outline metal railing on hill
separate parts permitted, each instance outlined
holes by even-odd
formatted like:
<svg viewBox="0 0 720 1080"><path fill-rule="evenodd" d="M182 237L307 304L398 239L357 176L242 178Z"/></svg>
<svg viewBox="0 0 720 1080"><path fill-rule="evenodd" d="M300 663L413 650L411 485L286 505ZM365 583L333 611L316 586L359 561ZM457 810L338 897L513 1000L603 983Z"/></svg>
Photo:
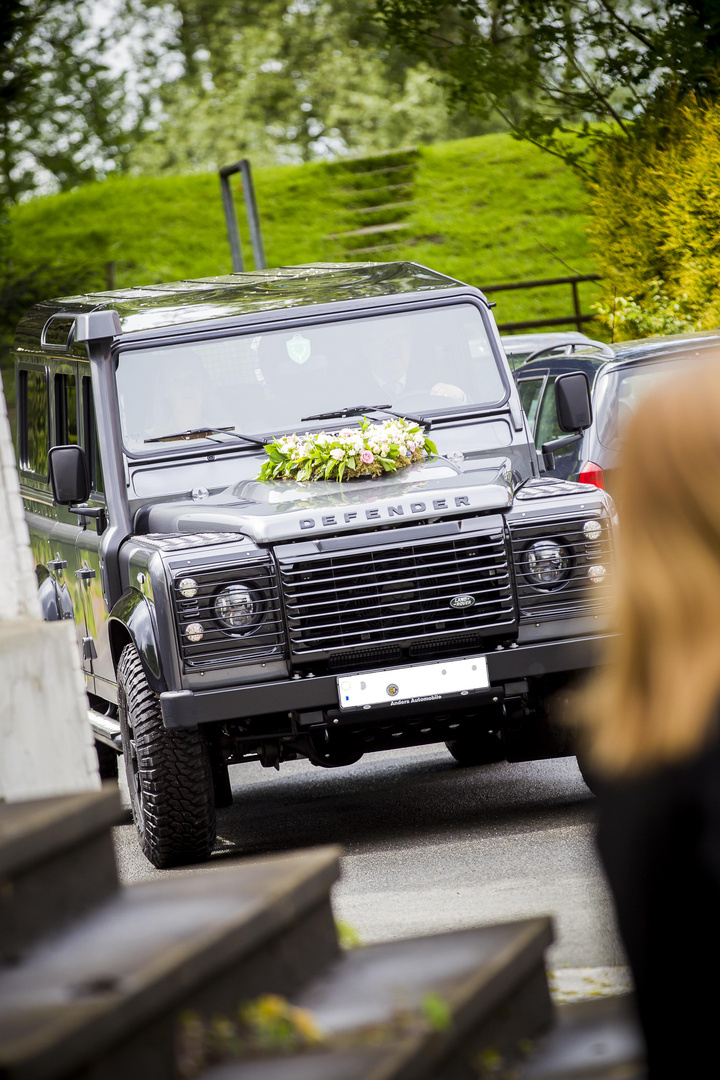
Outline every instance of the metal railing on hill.
<svg viewBox="0 0 720 1080"><path fill-rule="evenodd" d="M572 293L573 313L566 317L555 317L516 321L498 324L500 332L507 332L574 325L578 331L582 330L583 325L597 318L594 314L582 314L578 283L602 280L599 274L588 274L536 280L480 286L482 292L486 295L506 291L570 285Z"/></svg>

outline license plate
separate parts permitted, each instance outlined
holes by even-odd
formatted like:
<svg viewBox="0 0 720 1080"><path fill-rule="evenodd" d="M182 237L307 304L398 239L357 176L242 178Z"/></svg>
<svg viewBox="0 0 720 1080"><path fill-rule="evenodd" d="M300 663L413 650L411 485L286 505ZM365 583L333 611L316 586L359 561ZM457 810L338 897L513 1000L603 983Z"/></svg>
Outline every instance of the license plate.
<svg viewBox="0 0 720 1080"><path fill-rule="evenodd" d="M360 675L342 676L337 679L339 701L341 709L366 709L380 705L410 704L434 700L457 695L463 696L489 687L487 661L484 656L480 656L369 672Z"/></svg>

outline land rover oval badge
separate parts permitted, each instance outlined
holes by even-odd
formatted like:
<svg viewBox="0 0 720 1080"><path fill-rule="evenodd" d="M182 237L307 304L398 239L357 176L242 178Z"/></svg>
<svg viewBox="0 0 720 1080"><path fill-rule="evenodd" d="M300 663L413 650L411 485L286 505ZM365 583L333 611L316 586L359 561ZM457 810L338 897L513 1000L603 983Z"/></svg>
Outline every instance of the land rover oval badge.
<svg viewBox="0 0 720 1080"><path fill-rule="evenodd" d="M475 596L464 594L466 595L459 595L452 598L449 603L453 609L463 609L471 607L475 604Z"/></svg>

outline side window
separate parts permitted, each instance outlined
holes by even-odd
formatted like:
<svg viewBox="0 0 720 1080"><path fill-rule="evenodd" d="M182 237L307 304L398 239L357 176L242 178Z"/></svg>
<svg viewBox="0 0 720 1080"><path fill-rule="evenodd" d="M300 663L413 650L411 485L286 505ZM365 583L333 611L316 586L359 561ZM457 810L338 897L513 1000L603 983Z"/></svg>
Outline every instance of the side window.
<svg viewBox="0 0 720 1080"><path fill-rule="evenodd" d="M83 430L83 440L87 456L92 490L100 494L104 493L104 484L99 449L96 420L93 400L91 380L89 376L82 376Z"/></svg>
<svg viewBox="0 0 720 1080"><path fill-rule="evenodd" d="M554 389L555 379L549 379L546 390L541 404L538 417L536 443L539 448L543 443L568 434L561 430L557 418Z"/></svg>
<svg viewBox="0 0 720 1080"><path fill-rule="evenodd" d="M544 375L539 377L527 378L518 380L518 389L522 406L527 418L531 431L534 430L535 422L536 418L544 381Z"/></svg>
<svg viewBox="0 0 720 1080"><path fill-rule="evenodd" d="M569 434L560 428L557 418L555 398L555 378L550 378L540 405L536 434L536 445L540 450L544 443ZM567 479L579 465L578 459L580 448L580 443L575 443L563 449L555 452L555 467L550 474L560 479Z"/></svg>
<svg viewBox="0 0 720 1080"><path fill-rule="evenodd" d="M76 377L72 374L61 373L54 375L55 424L54 441L56 445L78 444L77 404Z"/></svg>
<svg viewBox="0 0 720 1080"><path fill-rule="evenodd" d="M47 374L44 369L19 369L19 455L21 468L28 470L46 478L48 474L48 397Z"/></svg>

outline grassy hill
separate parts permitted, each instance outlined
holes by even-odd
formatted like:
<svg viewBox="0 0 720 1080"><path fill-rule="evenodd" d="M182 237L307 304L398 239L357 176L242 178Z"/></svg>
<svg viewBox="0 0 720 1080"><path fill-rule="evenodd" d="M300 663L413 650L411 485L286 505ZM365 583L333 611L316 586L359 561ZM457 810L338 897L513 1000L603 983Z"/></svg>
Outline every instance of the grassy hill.
<svg viewBox="0 0 720 1080"><path fill-rule="evenodd" d="M389 238L397 243L354 258L412 259L475 285L595 272L586 236L586 196L578 180L562 162L502 133L421 148L414 157L410 173L396 172L406 183L394 186L402 197L402 227ZM69 193L35 199L12 209L10 231L11 289L16 310L40 297L106 288L106 264L113 263L116 284L120 287L230 272L231 266L217 176L210 173L175 177L118 178L87 186ZM347 192L348 167L341 164L314 163L301 166L280 166L255 170L254 179L269 266L348 259L348 247L337 235L367 221L382 221L382 215L362 217L362 201ZM570 314L570 287L497 294L498 322ZM235 192L247 263L252 267L238 176ZM581 286L582 307L587 310L596 286ZM388 175L377 182L386 185L395 177Z"/></svg>

